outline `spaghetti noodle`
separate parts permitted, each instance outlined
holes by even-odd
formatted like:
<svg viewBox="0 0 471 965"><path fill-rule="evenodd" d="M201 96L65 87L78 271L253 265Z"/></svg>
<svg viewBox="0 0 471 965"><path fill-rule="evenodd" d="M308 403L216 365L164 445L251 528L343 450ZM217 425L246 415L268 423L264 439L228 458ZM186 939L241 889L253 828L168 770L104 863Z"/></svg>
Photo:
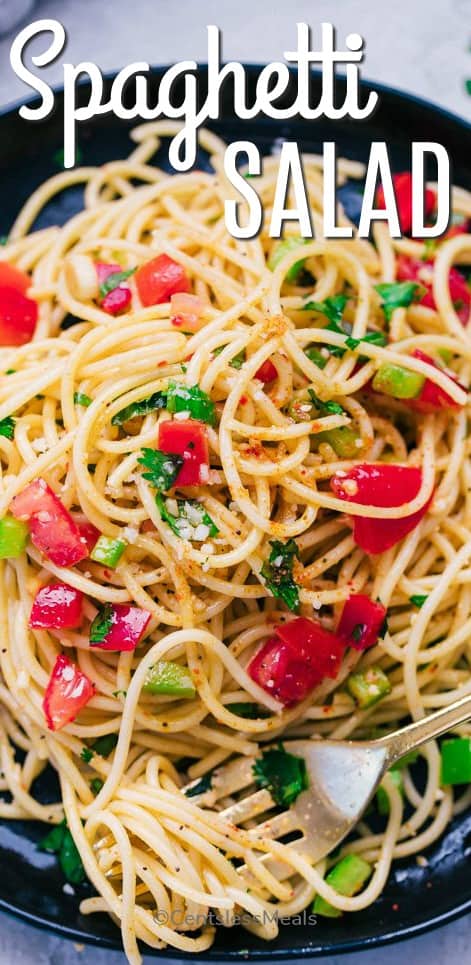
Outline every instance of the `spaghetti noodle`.
<svg viewBox="0 0 471 965"><path fill-rule="evenodd" d="M387 814L379 831L364 820L342 854L358 854L372 865L371 879L360 894L341 895L325 878L332 858L315 866L290 843L227 822L211 794L211 776L233 755L249 755L283 737L366 737L427 713L469 692L471 612L471 488L465 388L470 377L469 299L453 294L470 251L471 196L459 188L453 192L457 227L432 250L407 236L393 243L380 225L373 241L326 241L319 235L322 173L318 157L303 159L317 238L304 244L292 232L281 244L266 237L237 242L224 231L223 207L227 192L218 137L201 132L215 171L168 176L148 162L172 126L157 122L134 130L135 149L128 160L58 174L31 196L12 229L0 266L7 263L32 276L27 296L40 307L32 339L3 345L0 393L0 517L29 526L32 538L21 552L2 552L1 569L1 790L0 817L41 820L60 827L63 815L96 896L82 900L83 913L106 911L120 925L128 961L141 962L137 943L201 952L214 941L213 913L229 924L242 912L246 926L267 940L276 937L277 921L306 909L316 894L341 911L352 912L370 905L382 891L393 859L418 854L441 835L454 813L470 805L471 791L454 800L452 786L440 786L440 748L433 741L422 750L427 780L420 786L408 765L401 772L402 794L389 774L383 783ZM311 667L295 699L257 667L257 653L278 646L276 634L301 618L343 646L333 673ZM84 601L81 623L39 624L29 615L49 584L63 584ZM61 227L30 231L38 213L57 192L84 183L86 207ZM75 564L60 562L58 547L44 551L44 530L52 547L56 512L96 536ZM91 690L78 715L67 714L51 689L59 653ZM361 641L368 615L342 636L347 604L353 599L379 603L389 621L364 647ZM128 645L106 646L111 625L130 605L147 614L145 630ZM164 254L181 287L157 297L141 268ZM49 761L59 774L62 801L44 805L34 797L34 782ZM183 456L173 435L157 467L153 454L171 422L173 434L194 423ZM269 211L277 172L273 156L255 185ZM361 701L351 679L365 687L371 670L386 682L380 699ZM25 509L25 494L53 491L63 509ZM148 683L155 667L173 668L174 684ZM414 473L415 488L387 477L398 468ZM362 166L344 160L339 175L361 178ZM286 868L278 880L263 860L268 853ZM191 472L186 485L177 483L182 467ZM372 477L383 495L369 498ZM283 644L291 660L298 639ZM250 872L250 889L239 868L244 864Z"/></svg>

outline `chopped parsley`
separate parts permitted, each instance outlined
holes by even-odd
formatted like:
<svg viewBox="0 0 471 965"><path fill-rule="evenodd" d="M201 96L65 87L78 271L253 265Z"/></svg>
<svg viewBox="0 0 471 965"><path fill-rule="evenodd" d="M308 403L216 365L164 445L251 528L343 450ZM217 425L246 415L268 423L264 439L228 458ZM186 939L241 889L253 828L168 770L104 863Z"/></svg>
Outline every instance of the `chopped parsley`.
<svg viewBox="0 0 471 965"><path fill-rule="evenodd" d="M261 568L261 574L267 587L274 597L282 599L291 611L297 612L300 604L299 595L299 588L293 577L294 556L299 559L299 550L295 541L291 539L285 543L276 540L270 541L271 549L268 559Z"/></svg>
<svg viewBox="0 0 471 965"><path fill-rule="evenodd" d="M130 269L118 272L114 272L107 277L100 285L99 290L100 298L105 298L109 293L117 288L132 275L134 274L137 269L135 267Z"/></svg>
<svg viewBox="0 0 471 965"><path fill-rule="evenodd" d="M108 757L111 752L116 746L118 739L118 735L115 733L100 736L90 747L85 747L82 749L81 756L82 760L86 763L90 763L94 755L97 754L103 757Z"/></svg>
<svg viewBox="0 0 471 965"><path fill-rule="evenodd" d="M166 492L172 487L176 480L184 461L183 456L172 453L167 453L157 449L143 448L142 455L137 461L149 471L143 473L143 477L150 482L152 486L160 492Z"/></svg>
<svg viewBox="0 0 471 965"><path fill-rule="evenodd" d="M113 619L114 613L112 604L107 602L101 605L90 627L90 644L97 644L101 643L105 640L113 625Z"/></svg>
<svg viewBox="0 0 471 965"><path fill-rule="evenodd" d="M73 400L75 404L84 407L89 407L92 403L93 400L87 395L83 393L78 392L74 392Z"/></svg>
<svg viewBox="0 0 471 965"><path fill-rule="evenodd" d="M212 789L212 772L205 775L195 784L189 787L185 791L185 796L190 797L197 796L206 792L207 791Z"/></svg>
<svg viewBox="0 0 471 965"><path fill-rule="evenodd" d="M238 716L248 719L256 719L265 718L270 716L270 712L263 708L252 702L234 702L229 704L225 705L227 710Z"/></svg>
<svg viewBox="0 0 471 965"><path fill-rule="evenodd" d="M6 437L7 439L12 440L14 436L15 428L15 420L12 416L8 416L0 421L0 436Z"/></svg>
<svg viewBox="0 0 471 965"><path fill-rule="evenodd" d="M345 335L340 327L342 320L344 311L348 298L346 295L339 294L328 298L321 302L313 301L309 301L305 303L302 310L315 311L324 315L328 319L330 323L338 327L331 329Z"/></svg>
<svg viewBox="0 0 471 965"><path fill-rule="evenodd" d="M327 364L329 350L325 348L320 348L316 345L312 345L304 350L304 354L316 365L321 369L324 369ZM322 354L324 350L325 354Z"/></svg>
<svg viewBox="0 0 471 965"><path fill-rule="evenodd" d="M305 761L300 757L293 755L285 750L284 746L280 743L278 747L263 751L261 758L257 758L253 766L253 775L256 783L259 787L268 789L275 803L282 807L289 807L297 798L302 791L307 790L309 785Z"/></svg>
<svg viewBox="0 0 471 965"><path fill-rule="evenodd" d="M201 504L197 500L183 499L164 499L161 493L157 493L155 499L162 520L168 524L175 535L181 538L198 542L204 542L210 537L218 536L219 531L217 526Z"/></svg>
<svg viewBox="0 0 471 965"><path fill-rule="evenodd" d="M216 420L216 412L215 407L209 396L196 385L190 387L171 381L168 386L167 395L167 410L171 413L185 412L187 411L192 418L208 424L214 427Z"/></svg>
<svg viewBox="0 0 471 965"><path fill-rule="evenodd" d="M425 603L428 598L428 594L413 594L409 599L412 604L418 608L421 608Z"/></svg>
<svg viewBox="0 0 471 965"><path fill-rule="evenodd" d="M232 358L229 362L229 365L235 369L240 370L242 366L246 360L246 353L245 349L243 349ZM218 346L213 352L213 356L218 356L223 351L226 346Z"/></svg>
<svg viewBox="0 0 471 965"><path fill-rule="evenodd" d="M142 417L153 411L166 408L167 398L165 393L159 391L146 398L130 404L115 414L111 421L112 425L119 426L132 419L138 417Z"/></svg>
<svg viewBox="0 0 471 965"><path fill-rule="evenodd" d="M83 747L80 756L83 761L88 764L92 760L93 756L94 753L92 749L87 747Z"/></svg>
<svg viewBox="0 0 471 965"><path fill-rule="evenodd" d="M38 845L39 850L58 855L58 858L61 869L67 881L74 885L82 883L86 877L85 871L78 851L72 836L64 818L61 824L54 827Z"/></svg>
<svg viewBox="0 0 471 965"><path fill-rule="evenodd" d="M103 780L100 778L95 778L90 781L90 787L92 791L95 796L100 792L104 784Z"/></svg>
<svg viewBox="0 0 471 965"><path fill-rule="evenodd" d="M354 350L363 342L378 345L382 347L388 344L388 339L384 332L377 331L372 331L359 338L355 338L351 336L347 336L345 344L349 349Z"/></svg>
<svg viewBox="0 0 471 965"><path fill-rule="evenodd" d="M342 406L334 401L324 401L319 398L312 389L308 389L308 393L312 403L316 409L320 412L321 415L344 415L345 411Z"/></svg>
<svg viewBox="0 0 471 965"><path fill-rule="evenodd" d="M392 315L395 309L399 307L409 307L416 298L423 286L418 283L410 281L405 281L401 282L383 283L373 287L380 296L382 300L381 306L388 324L391 321Z"/></svg>

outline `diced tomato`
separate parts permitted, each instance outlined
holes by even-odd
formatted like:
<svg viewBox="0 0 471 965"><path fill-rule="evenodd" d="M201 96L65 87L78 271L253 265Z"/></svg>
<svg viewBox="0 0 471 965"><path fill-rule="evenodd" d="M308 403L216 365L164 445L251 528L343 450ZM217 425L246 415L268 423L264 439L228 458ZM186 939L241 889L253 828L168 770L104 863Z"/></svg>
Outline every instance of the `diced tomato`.
<svg viewBox="0 0 471 965"><path fill-rule="evenodd" d="M115 288L106 294L100 304L100 306L104 311L113 316L117 316L126 311L132 300L132 294L129 287L120 285Z"/></svg>
<svg viewBox="0 0 471 965"><path fill-rule="evenodd" d="M185 331L196 332L201 328L204 321L203 317L206 309L205 303L199 296L185 292L178 292L171 295L171 323L174 327L183 329Z"/></svg>
<svg viewBox="0 0 471 965"><path fill-rule="evenodd" d="M14 287L0 286L0 346L20 346L32 340L38 319L38 307L35 301L25 296L23 292Z"/></svg>
<svg viewBox="0 0 471 965"><path fill-rule="evenodd" d="M133 651L141 640L151 618L151 613L134 605L120 604L113 604L111 608L111 617L112 621L110 629L101 642L91 642L91 646L104 650L124 652Z"/></svg>
<svg viewBox="0 0 471 965"><path fill-rule="evenodd" d="M40 478L30 484L12 500L10 509L14 516L28 522L33 544L55 564L59 566L72 566L88 556L88 551L86 542L72 516L44 479Z"/></svg>
<svg viewBox="0 0 471 965"><path fill-rule="evenodd" d="M74 514L72 518L78 527L81 537L85 542L89 556L101 534L99 530L88 520L81 514Z"/></svg>
<svg viewBox="0 0 471 965"><path fill-rule="evenodd" d="M209 450L206 426L196 420L178 420L174 419L162 422L159 426L158 448L165 452L182 455L184 462L176 479L176 486L200 485L209 481Z"/></svg>
<svg viewBox="0 0 471 965"><path fill-rule="evenodd" d="M397 207L400 226L402 234L410 234L412 226L412 176L410 171L394 174L392 178ZM424 212L426 218L430 217L436 206L436 194L434 190L426 188L424 194ZM382 185L380 185L377 192L376 201L377 207L381 209L385 209L385 204L384 191Z"/></svg>
<svg viewBox="0 0 471 965"><path fill-rule="evenodd" d="M43 587L36 593L29 620L29 626L33 628L56 629L74 629L80 625L82 618L83 594L82 592L64 583L54 583Z"/></svg>
<svg viewBox="0 0 471 965"><path fill-rule="evenodd" d="M440 409L454 409L458 410L463 407L456 402L441 388L430 379L426 379L421 391L419 395L415 398L407 400L408 407L420 412L428 413L436 411ZM432 358L417 348L411 355L416 358L428 363L436 368L440 368ZM465 389L457 379L449 376L451 381Z"/></svg>
<svg viewBox="0 0 471 965"><path fill-rule="evenodd" d="M444 241L460 235L470 233L470 223L469 219L465 219L462 223L456 224L451 225L441 238L440 240Z"/></svg>
<svg viewBox="0 0 471 965"><path fill-rule="evenodd" d="M378 507L397 507L409 502L416 497L420 490L422 482L422 473L420 468L386 464L361 464L354 467L347 473L341 475L335 474L330 481L331 488L338 498L351 502ZM382 553L401 540L416 527L425 514L432 500L433 495L420 510L408 516L396 519L386 519L355 516L353 530L354 540L366 553L373 554Z"/></svg>
<svg viewBox="0 0 471 965"><path fill-rule="evenodd" d="M16 267L5 261L0 261L0 287L5 287L12 288L24 294L32 284L31 277L26 273Z"/></svg>
<svg viewBox="0 0 471 965"><path fill-rule="evenodd" d="M135 276L136 284L141 302L145 307L168 302L173 294L190 291L190 281L183 267L165 254L161 254L139 268Z"/></svg>
<svg viewBox="0 0 471 965"><path fill-rule="evenodd" d="M75 719L78 714L93 696L95 692L94 685L84 673L64 654L59 654L57 658L43 698L43 709L46 719L47 725L50 730L57 731Z"/></svg>
<svg viewBox="0 0 471 965"><path fill-rule="evenodd" d="M436 305L433 292L433 262L414 259L401 255L397 261L397 280L402 281L415 281L427 290L417 302L436 311ZM458 316L464 326L469 322L471 303L471 293L464 275L457 269L452 267L449 272L448 281L450 296Z"/></svg>
<svg viewBox="0 0 471 965"><path fill-rule="evenodd" d="M382 628L385 622L387 610L381 603L372 601L366 594L352 594L345 603L337 629L337 633L351 646L361 651L373 646L377 643Z"/></svg>
<svg viewBox="0 0 471 965"><path fill-rule="evenodd" d="M269 358L267 359L257 371L255 374L255 378L266 384L271 382L276 379L278 374L276 368Z"/></svg>
<svg viewBox="0 0 471 965"><path fill-rule="evenodd" d="M287 707L304 699L312 689L326 677L335 678L337 674L345 651L346 643L336 634L324 629L320 622L301 617L275 627L276 636L270 637L252 659L247 669L250 676L261 687Z"/></svg>

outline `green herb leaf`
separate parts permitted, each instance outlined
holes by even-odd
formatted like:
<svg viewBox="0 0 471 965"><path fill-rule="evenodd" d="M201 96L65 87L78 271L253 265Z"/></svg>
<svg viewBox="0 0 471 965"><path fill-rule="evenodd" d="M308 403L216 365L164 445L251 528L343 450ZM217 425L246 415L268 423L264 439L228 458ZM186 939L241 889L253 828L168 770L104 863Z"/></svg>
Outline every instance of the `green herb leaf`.
<svg viewBox="0 0 471 965"><path fill-rule="evenodd" d="M173 382L169 382L167 397L167 409L172 414L178 412L187 411L192 418L214 426L216 421L216 412L214 404L206 393L201 390L197 384L191 387Z"/></svg>
<svg viewBox="0 0 471 965"><path fill-rule="evenodd" d="M266 586L274 596L283 600L290 610L297 612L300 604L299 595L299 588L293 578L293 569L294 557L299 558L299 550L295 541L291 539L285 543L275 540L269 542L272 548L268 560L264 562L261 571Z"/></svg>
<svg viewBox="0 0 471 965"><path fill-rule="evenodd" d="M107 294L114 290L118 287L131 276L134 274L137 269L135 267L130 269L112 273L103 281L99 288L100 298L105 298Z"/></svg>
<svg viewBox="0 0 471 965"><path fill-rule="evenodd" d="M384 283L374 286L375 290L380 296L382 300L382 307L386 320L390 322L394 310L399 307L409 307L415 299L418 292L422 289L421 285L415 282L407 281L403 282Z"/></svg>
<svg viewBox="0 0 471 965"><path fill-rule="evenodd" d="M80 884L85 880L86 876L85 871L80 856L65 820L59 825L58 825L39 843L38 848L43 851L56 854L58 855L59 863L62 870L67 881L72 884Z"/></svg>
<svg viewBox="0 0 471 965"><path fill-rule="evenodd" d="M150 482L152 486L160 492L165 492L172 487L176 480L184 461L183 456L172 453L167 453L157 449L143 448L142 455L137 461L149 471L143 473L143 477Z"/></svg>
<svg viewBox="0 0 471 965"><path fill-rule="evenodd" d="M270 716L270 712L263 708L252 702L235 702L226 705L226 709L236 715L246 719L262 719Z"/></svg>
<svg viewBox="0 0 471 965"><path fill-rule="evenodd" d="M343 317L343 313L349 297L341 294L332 296L321 302L313 301L309 301L303 305L302 310L315 311L324 315L332 324L338 327L332 329L338 331L342 334L346 334L340 326Z"/></svg>
<svg viewBox="0 0 471 965"><path fill-rule="evenodd" d="M92 749L84 746L81 752L81 758L84 762L88 764L92 760L94 753Z"/></svg>
<svg viewBox="0 0 471 965"><path fill-rule="evenodd" d="M109 755L116 746L118 741L118 735L115 733L100 736L91 746L92 752L98 754L103 757L108 757Z"/></svg>
<svg viewBox="0 0 471 965"><path fill-rule="evenodd" d="M356 338L349 336L346 339L345 344L349 349L354 350L363 342L365 342L378 345L382 347L388 344L388 339L384 332L373 331L360 338Z"/></svg>
<svg viewBox="0 0 471 965"><path fill-rule="evenodd" d="M90 782L90 787L94 795L98 795L104 784L103 780L99 778L93 778Z"/></svg>
<svg viewBox="0 0 471 965"><path fill-rule="evenodd" d="M159 391L146 398L130 404L115 414L111 421L112 425L117 426L121 426L126 422L137 417L143 417L153 411L166 408L167 400L166 393Z"/></svg>
<svg viewBox="0 0 471 965"><path fill-rule="evenodd" d="M424 604L428 598L428 594L413 594L409 599L412 604L419 608L421 608Z"/></svg>
<svg viewBox="0 0 471 965"><path fill-rule="evenodd" d="M203 776L195 785L191 786L185 790L185 796L189 797L193 797L204 793L212 788L212 772L210 772Z"/></svg>
<svg viewBox="0 0 471 965"><path fill-rule="evenodd" d="M8 416L1 420L0 421L0 436L6 437L7 439L11 440L14 438L15 426L15 420L12 416Z"/></svg>
<svg viewBox="0 0 471 965"><path fill-rule="evenodd" d="M183 499L176 500L178 511L178 517L170 511L164 498L159 492L155 497L158 510L163 521L167 523L177 537L203 542L210 537L217 536L219 532L218 528L201 503L195 500ZM208 532L203 536L197 531L200 526L206 527Z"/></svg>
<svg viewBox="0 0 471 965"><path fill-rule="evenodd" d="M322 354L321 348L317 344L309 347L304 350L305 355L316 365L321 369L324 369L328 362L328 358ZM330 351L328 347L326 351Z"/></svg>
<svg viewBox="0 0 471 965"><path fill-rule="evenodd" d="M342 406L334 401L324 401L319 398L312 389L308 389L308 393L312 403L321 415L344 415L345 411Z"/></svg>
<svg viewBox="0 0 471 965"><path fill-rule="evenodd" d="M87 395L79 392L74 392L73 400L75 404L84 407L89 407L92 403L93 400Z"/></svg>
<svg viewBox="0 0 471 965"><path fill-rule="evenodd" d="M243 349L238 353L229 361L229 365L235 369L239 371L246 360L246 353L245 349ZM218 346L213 352L213 356L218 356L223 350L227 346Z"/></svg>
<svg viewBox="0 0 471 965"><path fill-rule="evenodd" d="M280 743L278 747L262 752L262 756L256 760L253 769L254 779L259 787L268 789L275 803L282 807L289 807L297 798L302 791L309 787L306 765L304 759L291 754L285 750L284 746Z"/></svg>
<svg viewBox="0 0 471 965"><path fill-rule="evenodd" d="M93 621L90 627L90 643L93 644L101 643L105 640L113 625L113 607L111 603L105 603L100 605L98 612Z"/></svg>

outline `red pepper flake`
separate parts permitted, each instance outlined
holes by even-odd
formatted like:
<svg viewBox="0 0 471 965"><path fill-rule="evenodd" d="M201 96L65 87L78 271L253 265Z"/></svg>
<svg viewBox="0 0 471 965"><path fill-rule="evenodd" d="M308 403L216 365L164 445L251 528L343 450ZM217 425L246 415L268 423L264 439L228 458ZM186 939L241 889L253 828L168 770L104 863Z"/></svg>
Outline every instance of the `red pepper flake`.
<svg viewBox="0 0 471 965"><path fill-rule="evenodd" d="M397 903L393 903L395 904L392 904L392 910L396 912L397 911L399 910L399 905Z"/></svg>
<svg viewBox="0 0 471 965"><path fill-rule="evenodd" d="M248 400L246 396L244 395L240 397L239 404L243 406L246 405Z"/></svg>

